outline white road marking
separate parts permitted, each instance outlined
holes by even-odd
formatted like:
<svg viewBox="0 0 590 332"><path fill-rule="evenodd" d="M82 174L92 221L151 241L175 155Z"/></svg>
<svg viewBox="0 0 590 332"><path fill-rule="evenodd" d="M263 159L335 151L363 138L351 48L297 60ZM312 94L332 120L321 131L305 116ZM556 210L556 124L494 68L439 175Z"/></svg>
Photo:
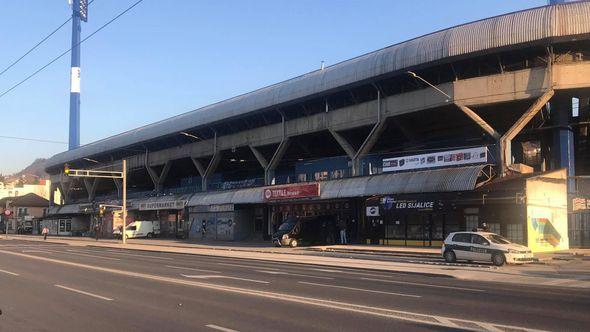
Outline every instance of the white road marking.
<svg viewBox="0 0 590 332"><path fill-rule="evenodd" d="M485 290L479 289L467 288L451 286L438 285L419 283L407 282L403 281L389 280L362 277L361 280L375 281L387 283L403 284L420 286L427 287L439 288L452 289L469 291L478 292L485 292Z"/></svg>
<svg viewBox="0 0 590 332"><path fill-rule="evenodd" d="M188 275L182 274L180 275L186 278L201 279L228 279L245 281L257 283L269 284L270 282L266 281L256 280L244 278L235 277L218 275Z"/></svg>
<svg viewBox="0 0 590 332"><path fill-rule="evenodd" d="M106 250L106 251L114 253L116 253L119 255L131 256L135 257L150 258L164 260L174 260L173 258L156 256L146 255L140 255L125 253L115 250Z"/></svg>
<svg viewBox="0 0 590 332"><path fill-rule="evenodd" d="M55 284L54 286L59 288L85 295L100 299L108 301L113 301L113 299L95 294L72 288L61 285Z"/></svg>
<svg viewBox="0 0 590 332"><path fill-rule="evenodd" d="M109 260L121 260L117 258L116 258L100 256L93 255L74 252L70 251L72 250L66 250L69 252L66 252L54 251L48 250L49 252L65 254L76 255L88 257L92 257L97 258Z"/></svg>
<svg viewBox="0 0 590 332"><path fill-rule="evenodd" d="M267 270L274 270L279 271L280 269L275 268L271 268L263 267L252 265L253 266L248 265L244 265L228 263L215 263L218 265L228 266L237 267L242 267L252 269L263 268Z"/></svg>
<svg viewBox="0 0 590 332"><path fill-rule="evenodd" d="M323 272L333 273L337 273L342 272L338 270L324 269L313 268L310 270L313 270Z"/></svg>
<svg viewBox="0 0 590 332"><path fill-rule="evenodd" d="M330 280L334 280L334 278L330 277L317 276L301 274L287 272L277 271L276 271L254 270L257 272L270 274L279 275L286 275L302 277L311 278L321 279Z"/></svg>
<svg viewBox="0 0 590 332"><path fill-rule="evenodd" d="M397 310L380 307L375 307L357 304L296 295L222 285L174 278L142 273L78 263L45 257L0 250L1 254L11 255L30 259L106 273L122 276L138 278L154 281L207 289L238 294L253 296L285 302L289 302L330 309L357 313L384 318L422 323L437 326L448 327L439 321L439 319L449 319L455 322L467 324L473 324L488 323L501 330L538 331L542 330L531 329L517 326L499 324L432 315L415 312Z"/></svg>
<svg viewBox="0 0 590 332"><path fill-rule="evenodd" d="M343 286L333 285L314 283L308 282L298 281L298 283L303 284L324 287L335 288L351 290L358 291L373 293L384 294L388 295L401 296L406 297L421 298L422 296L410 294L399 293L374 290L365 289Z"/></svg>
<svg viewBox="0 0 590 332"><path fill-rule="evenodd" d="M35 253L33 252L40 253L50 253L49 251L45 250L22 250L23 253Z"/></svg>
<svg viewBox="0 0 590 332"><path fill-rule="evenodd" d="M3 273L15 276L19 276L19 274L12 272L4 270L0 270L1 273Z"/></svg>
<svg viewBox="0 0 590 332"><path fill-rule="evenodd" d="M484 330L492 332L501 332L504 331L500 329L495 327L493 324L480 322L479 321L478 325L484 328Z"/></svg>
<svg viewBox="0 0 590 332"><path fill-rule="evenodd" d="M223 327L212 324L207 324L209 325L205 325L206 327L217 330L227 332L239 332L239 331Z"/></svg>
<svg viewBox="0 0 590 332"><path fill-rule="evenodd" d="M197 268L188 267L176 266L166 265L166 267L176 269L181 269L194 271L210 273L220 273L222 272L216 271L203 269Z"/></svg>

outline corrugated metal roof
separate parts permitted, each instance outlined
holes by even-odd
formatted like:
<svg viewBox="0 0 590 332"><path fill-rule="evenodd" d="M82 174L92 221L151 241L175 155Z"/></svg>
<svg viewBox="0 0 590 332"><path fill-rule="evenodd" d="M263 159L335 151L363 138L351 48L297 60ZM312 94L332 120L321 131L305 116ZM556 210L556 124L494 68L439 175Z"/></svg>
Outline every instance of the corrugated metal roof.
<svg viewBox="0 0 590 332"><path fill-rule="evenodd" d="M189 112L126 132L86 145L74 150L57 154L47 161L47 167L60 166L64 163L157 138L201 126L306 97L319 94L351 84L407 68L440 60L448 57L459 56L506 46L533 42L561 37L579 38L583 34L590 34L590 2L583 1L536 8L494 17L435 32L370 53L267 87Z"/></svg>
<svg viewBox="0 0 590 332"><path fill-rule="evenodd" d="M321 199L329 199L355 197L366 197L374 195L397 194L426 193L464 191L474 190L478 176L485 165L471 166L412 172L383 174L376 176L352 178L323 182L321 185Z"/></svg>
<svg viewBox="0 0 590 332"><path fill-rule="evenodd" d="M366 197L375 195L421 193L448 192L474 190L477 178L485 165L471 166L413 172L385 174L372 176L350 178L320 182L320 199L332 199L358 197ZM224 204L257 204L264 203L263 194L265 187L218 192L200 193L194 194L188 202L189 206Z"/></svg>
<svg viewBox="0 0 590 332"><path fill-rule="evenodd" d="M223 204L256 204L263 203L263 188L249 188L247 189L242 189L218 192L198 193L193 195L188 202L188 206L210 205Z"/></svg>

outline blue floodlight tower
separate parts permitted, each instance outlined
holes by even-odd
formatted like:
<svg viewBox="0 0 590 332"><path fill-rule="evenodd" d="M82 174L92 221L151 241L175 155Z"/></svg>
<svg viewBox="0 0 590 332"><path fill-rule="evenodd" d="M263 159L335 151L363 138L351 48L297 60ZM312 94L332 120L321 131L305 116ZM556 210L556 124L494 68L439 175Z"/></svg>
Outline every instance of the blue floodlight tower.
<svg viewBox="0 0 590 332"><path fill-rule="evenodd" d="M88 0L72 0L72 26L71 61L70 111L69 124L69 151L79 147L80 143L80 51L81 29L81 21L87 22Z"/></svg>

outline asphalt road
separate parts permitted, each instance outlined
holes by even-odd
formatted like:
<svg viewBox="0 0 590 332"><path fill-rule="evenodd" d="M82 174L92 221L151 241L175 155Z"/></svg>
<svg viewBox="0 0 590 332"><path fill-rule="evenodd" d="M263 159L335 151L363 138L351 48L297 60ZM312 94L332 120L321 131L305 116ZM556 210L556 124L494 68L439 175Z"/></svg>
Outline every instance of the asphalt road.
<svg viewBox="0 0 590 332"><path fill-rule="evenodd" d="M413 274L313 266L295 263L279 263L242 259L72 246L15 240L0 240L0 331L265 331L270 330L383 331L462 330L514 331L532 329L563 331L584 331L590 326L590 290L528 285L527 286L467 281Z"/></svg>

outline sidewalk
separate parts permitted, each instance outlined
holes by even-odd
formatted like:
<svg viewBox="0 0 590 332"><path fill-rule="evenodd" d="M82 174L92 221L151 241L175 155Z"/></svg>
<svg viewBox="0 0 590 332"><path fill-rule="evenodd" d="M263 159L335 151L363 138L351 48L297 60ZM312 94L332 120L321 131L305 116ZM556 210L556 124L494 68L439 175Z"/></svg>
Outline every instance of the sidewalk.
<svg viewBox="0 0 590 332"><path fill-rule="evenodd" d="M400 262L355 258L329 257L318 255L302 248L284 248L264 247L255 244L241 245L234 243L230 246L226 243L222 245L196 244L178 240L131 240L125 245L115 240L97 240L86 238L63 238L49 237L45 242L41 236L9 235L9 239L62 244L83 247L101 247L132 250L152 251L165 253L205 255L232 258L295 263L345 268L351 268L420 274L423 275L481 281L548 286L590 288L590 259L586 256L573 256L569 253L567 257L575 257L576 262L560 261L560 265L538 265L506 266L501 268L489 267L484 268L468 265L455 265L451 266L431 264L424 264L417 262ZM0 251L4 242L6 237L0 236Z"/></svg>

